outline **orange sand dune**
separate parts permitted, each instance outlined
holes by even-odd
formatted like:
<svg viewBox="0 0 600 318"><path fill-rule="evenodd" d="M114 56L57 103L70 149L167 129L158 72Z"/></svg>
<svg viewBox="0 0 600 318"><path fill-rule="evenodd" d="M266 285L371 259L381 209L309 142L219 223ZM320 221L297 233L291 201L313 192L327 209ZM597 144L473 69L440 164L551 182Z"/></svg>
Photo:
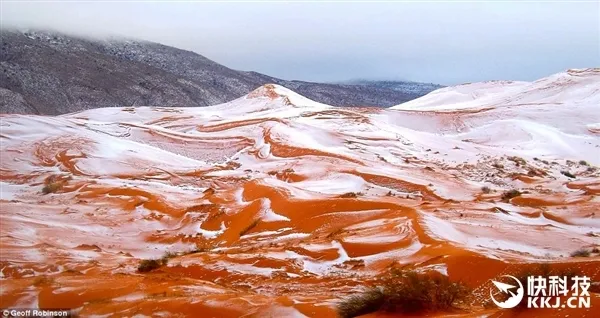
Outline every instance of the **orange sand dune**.
<svg viewBox="0 0 600 318"><path fill-rule="evenodd" d="M591 309L531 310L505 310L488 306L491 280L543 263L552 267L574 269L598 282L600 278L600 254L592 252L589 257L570 257L571 252L600 246L598 173L589 154L600 142L583 128L578 130L586 143L576 145L584 157L568 157L564 148L549 148L536 129L490 135L514 109L459 110L451 112L334 108L316 103L272 84L231 103L203 108L145 108L101 109L59 117L2 115L0 182L2 186L0 260L0 307L74 308L81 316L248 317L335 317L338 302L370 286L393 265L421 271L436 271L465 283L472 291L466 302L449 312L427 312L420 315L475 317L600 317L599 295L593 292ZM159 259L170 251L168 263L148 272L136 271L142 259ZM390 313L376 312L367 317L394 317ZM519 157L518 143L530 143ZM560 172L568 171L576 176L575 180ZM506 196L511 189L520 191L514 196ZM540 154L531 151L538 141ZM546 123L553 122L544 111Z"/></svg>

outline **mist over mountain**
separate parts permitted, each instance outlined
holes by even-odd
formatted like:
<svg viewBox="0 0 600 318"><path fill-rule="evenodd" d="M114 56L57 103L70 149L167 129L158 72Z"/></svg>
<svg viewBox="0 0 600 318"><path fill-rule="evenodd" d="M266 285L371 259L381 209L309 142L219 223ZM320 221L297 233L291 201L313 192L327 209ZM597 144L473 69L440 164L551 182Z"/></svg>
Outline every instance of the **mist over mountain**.
<svg viewBox="0 0 600 318"><path fill-rule="evenodd" d="M339 83L341 84L360 85L385 89L390 89L407 93L412 92L416 94L420 94L425 91L429 92L446 86L432 83L426 83L409 81L395 80L376 80L360 79L356 79Z"/></svg>
<svg viewBox="0 0 600 318"><path fill-rule="evenodd" d="M152 42L126 39L89 39L48 31L29 31L3 30L0 63L0 112L5 113L23 113L55 115L102 107L133 106L207 106L231 101L267 83L282 85L316 101L336 106L375 106L388 107L420 97L439 87L435 85L409 82L368 82L336 84L284 80L255 72L233 70L196 53Z"/></svg>

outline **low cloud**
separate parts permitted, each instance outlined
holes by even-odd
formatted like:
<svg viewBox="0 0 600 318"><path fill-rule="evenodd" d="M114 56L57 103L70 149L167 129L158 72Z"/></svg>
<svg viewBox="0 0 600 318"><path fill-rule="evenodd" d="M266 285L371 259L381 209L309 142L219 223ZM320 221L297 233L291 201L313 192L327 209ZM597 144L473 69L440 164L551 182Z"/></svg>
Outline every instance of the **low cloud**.
<svg viewBox="0 0 600 318"><path fill-rule="evenodd" d="M2 4L2 27L10 27L51 29L73 34L97 37L112 35L144 39L194 51L231 68L256 71L283 78L319 81L341 81L351 79L405 79L446 84L496 79L531 80L570 68L600 66L600 3L590 3L325 3L102 3L84 2L28 3L10 2Z"/></svg>

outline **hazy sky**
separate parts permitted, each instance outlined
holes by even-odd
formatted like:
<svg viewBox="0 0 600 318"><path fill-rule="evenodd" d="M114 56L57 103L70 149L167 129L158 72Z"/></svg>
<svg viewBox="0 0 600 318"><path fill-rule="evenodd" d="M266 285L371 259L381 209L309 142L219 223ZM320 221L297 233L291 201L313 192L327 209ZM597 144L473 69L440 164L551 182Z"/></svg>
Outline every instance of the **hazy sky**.
<svg viewBox="0 0 600 318"><path fill-rule="evenodd" d="M598 1L553 3L516 1L476 2L401 2L323 3L273 2L231 3L213 2L64 2L9 2L2 0L2 25L54 29L73 33L98 35L111 34L145 39L194 51L234 69L251 70L282 78L318 81L337 81L360 78L375 79L405 79L446 84L496 79L532 80L567 69L600 66L600 5Z"/></svg>

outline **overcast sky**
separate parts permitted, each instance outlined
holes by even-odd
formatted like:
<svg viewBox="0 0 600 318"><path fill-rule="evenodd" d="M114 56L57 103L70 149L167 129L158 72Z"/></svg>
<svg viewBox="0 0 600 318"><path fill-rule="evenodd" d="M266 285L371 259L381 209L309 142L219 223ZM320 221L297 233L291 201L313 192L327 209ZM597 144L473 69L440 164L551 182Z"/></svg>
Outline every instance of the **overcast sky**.
<svg viewBox="0 0 600 318"><path fill-rule="evenodd" d="M137 3L49 2L39 3L7 2L2 0L2 25L35 28L51 28L60 31L97 36L111 34L150 40L196 52L234 69L251 70L282 78L316 81L340 81L352 79L401 79L448 84L496 79L533 80L567 69L600 66L600 5L598 1L553 3L512 1L478 2L328 3L255 2L251 3L193 3L187 2Z"/></svg>

